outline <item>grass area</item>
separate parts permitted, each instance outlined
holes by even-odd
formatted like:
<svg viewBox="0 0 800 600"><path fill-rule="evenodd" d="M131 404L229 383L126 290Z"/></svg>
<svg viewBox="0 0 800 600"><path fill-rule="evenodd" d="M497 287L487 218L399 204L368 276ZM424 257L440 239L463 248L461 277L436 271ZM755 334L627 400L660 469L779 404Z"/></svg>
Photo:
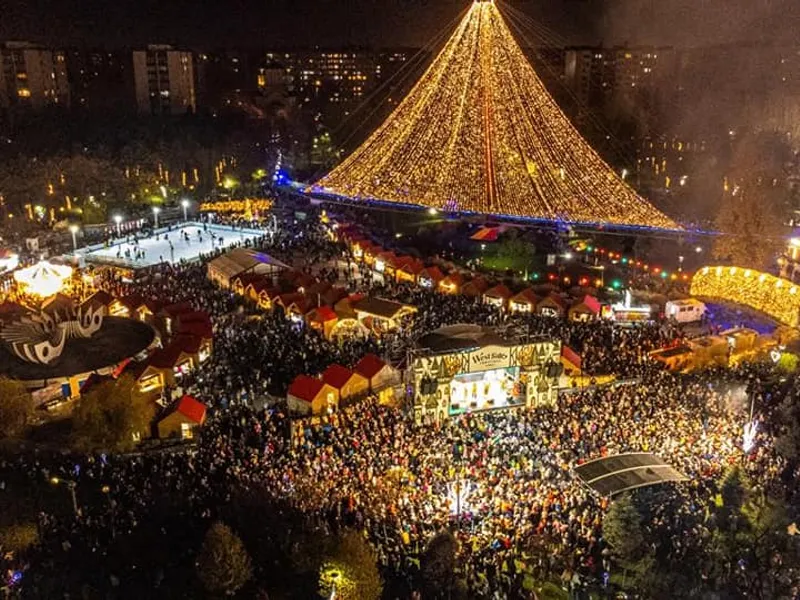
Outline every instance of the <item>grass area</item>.
<svg viewBox="0 0 800 600"><path fill-rule="evenodd" d="M529 271L533 268L533 264L529 261L521 260L517 258L505 256L486 256L483 260L483 266L491 270L503 272L510 270L517 272L524 272L527 268Z"/></svg>

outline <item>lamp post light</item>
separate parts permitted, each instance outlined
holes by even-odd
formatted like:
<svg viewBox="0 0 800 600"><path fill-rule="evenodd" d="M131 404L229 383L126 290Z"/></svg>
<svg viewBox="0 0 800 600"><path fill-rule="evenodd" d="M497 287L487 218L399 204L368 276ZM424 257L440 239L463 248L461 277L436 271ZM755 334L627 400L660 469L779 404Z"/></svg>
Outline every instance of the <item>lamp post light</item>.
<svg viewBox="0 0 800 600"><path fill-rule="evenodd" d="M328 600L334 600L336 597L336 585L341 575L337 572L333 572L330 576L332 583L331 588L331 592Z"/></svg>
<svg viewBox="0 0 800 600"><path fill-rule="evenodd" d="M121 236L121 223L123 219L124 218L120 215L114 215L113 219L116 224L116 229L118 237L120 234Z"/></svg>
<svg viewBox="0 0 800 600"><path fill-rule="evenodd" d="M77 249L77 240L76 235L79 229L79 227L78 226L73 224L69 226L69 230L72 236L73 248L74 251L78 250Z"/></svg>
<svg viewBox="0 0 800 600"><path fill-rule="evenodd" d="M685 257L683 255L679 255L678 258L679 262L678 271L680 272L682 271L682 267L684 260Z"/></svg>
<svg viewBox="0 0 800 600"><path fill-rule="evenodd" d="M185 222L188 221L187 211L190 204L190 201L187 199L183 199L182 201L181 199L181 204L183 211L183 217Z"/></svg>
<svg viewBox="0 0 800 600"><path fill-rule="evenodd" d="M50 483L54 485L65 485L70 491L73 508L75 515L80 515L80 510L78 506L76 494L76 482L71 480L59 478L54 476L50 479Z"/></svg>
<svg viewBox="0 0 800 600"><path fill-rule="evenodd" d="M160 212L161 209L159 207L155 206L152 210L154 215L154 229L158 229L159 224L158 221L158 216Z"/></svg>

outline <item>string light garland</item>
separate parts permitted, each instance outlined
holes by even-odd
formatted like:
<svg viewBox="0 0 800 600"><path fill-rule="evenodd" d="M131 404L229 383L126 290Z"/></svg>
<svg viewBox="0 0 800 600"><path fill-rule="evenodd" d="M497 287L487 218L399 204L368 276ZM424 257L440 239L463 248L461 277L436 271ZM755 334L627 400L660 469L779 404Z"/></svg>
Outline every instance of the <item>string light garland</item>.
<svg viewBox="0 0 800 600"><path fill-rule="evenodd" d="M574 250L577 252L584 252L588 255L592 255L600 260L629 269L639 269L649 274L654 278L669 279L672 281L688 281L692 276L691 272L685 271L672 272L660 266L653 265L624 256L620 253L608 250L607 249L582 243L575 246Z"/></svg>
<svg viewBox="0 0 800 600"><path fill-rule="evenodd" d="M425 206L456 212L473 212L583 223L628 225L677 230L677 224L646 201L622 180L583 139L546 90L510 32L493 1L474 2L448 42L419 81L383 124L356 151L308 190L352 198Z"/></svg>
<svg viewBox="0 0 800 600"><path fill-rule="evenodd" d="M721 266L706 266L699 270L692 279L690 295L724 300L748 306L768 315L781 323L795 327L800 323L800 291L794 283L767 273L739 267Z"/></svg>

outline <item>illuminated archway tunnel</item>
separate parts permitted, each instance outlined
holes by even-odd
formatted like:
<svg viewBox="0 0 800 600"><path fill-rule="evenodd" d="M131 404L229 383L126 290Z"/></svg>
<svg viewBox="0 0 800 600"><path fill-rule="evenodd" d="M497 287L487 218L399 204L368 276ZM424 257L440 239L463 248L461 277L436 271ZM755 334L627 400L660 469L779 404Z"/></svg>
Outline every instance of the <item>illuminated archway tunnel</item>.
<svg viewBox="0 0 800 600"><path fill-rule="evenodd" d="M743 305L759 311L771 317L782 324L797 327L800 322L800 287L788 280L755 270L732 266L706 266L696 272L692 280L690 291L692 296L721 300Z"/></svg>

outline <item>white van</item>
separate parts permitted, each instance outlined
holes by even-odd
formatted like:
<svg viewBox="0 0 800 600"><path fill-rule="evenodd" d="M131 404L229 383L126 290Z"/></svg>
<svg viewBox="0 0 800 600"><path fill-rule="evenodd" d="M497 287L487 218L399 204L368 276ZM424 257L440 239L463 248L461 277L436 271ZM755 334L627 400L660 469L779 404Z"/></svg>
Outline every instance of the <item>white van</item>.
<svg viewBox="0 0 800 600"><path fill-rule="evenodd" d="M680 323L687 323L699 321L706 311L706 305L702 302L693 298L669 301L666 303L665 314L666 318L671 318Z"/></svg>

